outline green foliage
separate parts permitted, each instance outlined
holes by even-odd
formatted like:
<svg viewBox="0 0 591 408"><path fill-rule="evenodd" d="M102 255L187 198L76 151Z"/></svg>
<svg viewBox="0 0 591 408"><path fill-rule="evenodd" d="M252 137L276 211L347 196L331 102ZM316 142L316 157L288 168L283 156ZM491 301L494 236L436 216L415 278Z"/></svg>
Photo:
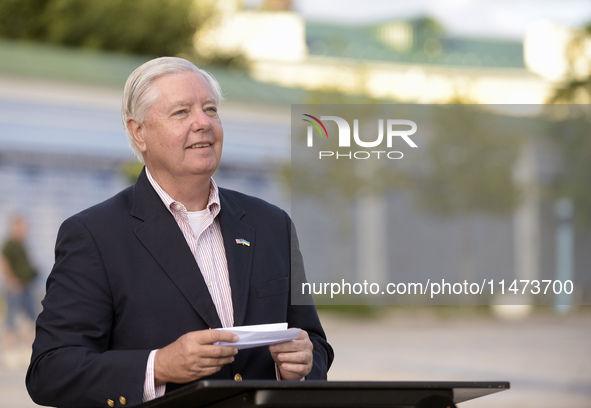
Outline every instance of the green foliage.
<svg viewBox="0 0 591 408"><path fill-rule="evenodd" d="M48 0L26 0L22 1L16 0L4 0L0 2L0 35L7 38L31 40L36 39L43 36L44 16L44 10L47 6Z"/></svg>
<svg viewBox="0 0 591 408"><path fill-rule="evenodd" d="M0 37L84 47L88 48L149 55L176 55L188 50L192 43L192 37L196 29L210 13L209 8L195 9L194 0L143 0L139 1L125 0L102 0L98 1L80 0L1 0L0 5Z"/></svg>
<svg viewBox="0 0 591 408"><path fill-rule="evenodd" d="M130 185L131 184L135 183L144 166L144 164L138 161L130 161L122 163L121 170L122 173L126 178Z"/></svg>
<svg viewBox="0 0 591 408"><path fill-rule="evenodd" d="M561 151L563 159L563 173L553 186L552 196L556 200L566 196L572 200L574 207L574 223L580 228L586 228L591 226L591 190L590 186L591 174L591 138L589 134L591 123L588 105L591 100L591 56L588 51L591 40L591 22L584 27L577 31L567 47L567 54L568 68L565 81L557 86L548 101L550 103L573 104L568 107L569 119L558 122L554 127L552 137Z"/></svg>
<svg viewBox="0 0 591 408"><path fill-rule="evenodd" d="M589 68L591 65L591 56L588 51L591 40L591 22L584 27L577 31L567 46L566 53L568 67L566 75L566 79L555 88L553 93L548 100L548 103L591 103L591 71Z"/></svg>
<svg viewBox="0 0 591 408"><path fill-rule="evenodd" d="M591 101L591 76L588 77L583 79L571 79L556 88L548 101L550 103L566 103L584 101Z"/></svg>

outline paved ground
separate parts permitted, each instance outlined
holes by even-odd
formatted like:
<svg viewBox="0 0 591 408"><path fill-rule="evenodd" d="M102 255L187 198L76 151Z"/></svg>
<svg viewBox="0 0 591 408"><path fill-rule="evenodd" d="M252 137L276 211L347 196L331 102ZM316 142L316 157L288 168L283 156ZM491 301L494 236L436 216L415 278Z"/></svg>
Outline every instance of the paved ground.
<svg viewBox="0 0 591 408"><path fill-rule="evenodd" d="M390 313L378 320L325 318L324 323L337 357L330 374L330 380L411 380L510 381L511 390L463 403L459 407L474 408L504 407L509 408L591 408L591 309L587 309L569 316L542 315L520 320L501 320L490 317L483 318L472 315L452 315L445 318L435 318L430 314L406 312Z"/></svg>
<svg viewBox="0 0 591 408"><path fill-rule="evenodd" d="M384 312L376 316L352 316L323 312L321 318L337 355L329 376L329 380L378 380L382 381L415 380L511 381L511 390L460 404L464 408L587 408L591 407L591 307L563 316L558 316L552 313L535 314L527 318L516 320L499 319L478 314L440 308L433 311L407 309ZM0 365L0 406L12 408L28 408L37 406L28 399L24 385L24 362L8 361L15 368L8 368L4 357L4 363Z"/></svg>

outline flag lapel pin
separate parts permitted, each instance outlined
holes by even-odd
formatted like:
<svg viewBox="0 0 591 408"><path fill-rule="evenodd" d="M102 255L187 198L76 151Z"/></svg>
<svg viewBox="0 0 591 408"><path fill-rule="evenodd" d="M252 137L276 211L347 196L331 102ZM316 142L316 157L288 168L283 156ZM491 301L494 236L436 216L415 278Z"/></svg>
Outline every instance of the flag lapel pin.
<svg viewBox="0 0 591 408"><path fill-rule="evenodd" d="M237 244L241 245L250 246L250 242L244 239L240 238L235 240Z"/></svg>

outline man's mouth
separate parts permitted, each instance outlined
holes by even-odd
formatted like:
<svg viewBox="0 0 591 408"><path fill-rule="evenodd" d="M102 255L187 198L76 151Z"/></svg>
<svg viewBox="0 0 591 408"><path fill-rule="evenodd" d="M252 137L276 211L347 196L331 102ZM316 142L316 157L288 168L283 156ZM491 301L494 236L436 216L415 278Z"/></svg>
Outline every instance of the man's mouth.
<svg viewBox="0 0 591 408"><path fill-rule="evenodd" d="M191 149L199 148L210 147L211 145L211 143L199 143L192 145L187 148Z"/></svg>

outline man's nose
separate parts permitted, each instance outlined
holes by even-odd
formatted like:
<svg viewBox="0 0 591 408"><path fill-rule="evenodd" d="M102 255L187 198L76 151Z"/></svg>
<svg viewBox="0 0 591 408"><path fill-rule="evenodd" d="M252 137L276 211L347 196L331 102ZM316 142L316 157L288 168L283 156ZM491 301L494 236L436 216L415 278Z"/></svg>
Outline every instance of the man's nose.
<svg viewBox="0 0 591 408"><path fill-rule="evenodd" d="M209 130L211 128L212 122L211 124L212 119L205 111L201 110L197 110L193 117L191 130L194 132L205 131Z"/></svg>

